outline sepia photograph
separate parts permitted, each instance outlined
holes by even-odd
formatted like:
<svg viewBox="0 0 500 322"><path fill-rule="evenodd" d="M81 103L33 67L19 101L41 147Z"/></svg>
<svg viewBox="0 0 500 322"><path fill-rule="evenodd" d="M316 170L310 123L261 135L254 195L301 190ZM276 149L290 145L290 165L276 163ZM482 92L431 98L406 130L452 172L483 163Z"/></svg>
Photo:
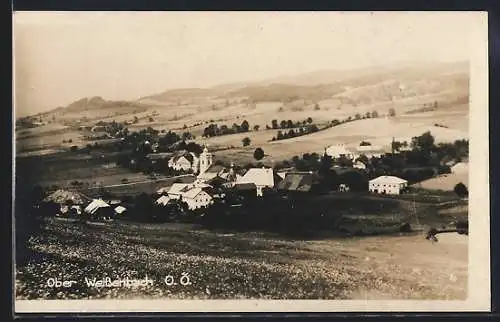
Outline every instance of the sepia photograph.
<svg viewBox="0 0 500 322"><path fill-rule="evenodd" d="M13 17L13 124L14 174L13 178L14 300L19 312L163 311L228 311L490 310L489 230L487 16L480 12L14 12Z"/></svg>

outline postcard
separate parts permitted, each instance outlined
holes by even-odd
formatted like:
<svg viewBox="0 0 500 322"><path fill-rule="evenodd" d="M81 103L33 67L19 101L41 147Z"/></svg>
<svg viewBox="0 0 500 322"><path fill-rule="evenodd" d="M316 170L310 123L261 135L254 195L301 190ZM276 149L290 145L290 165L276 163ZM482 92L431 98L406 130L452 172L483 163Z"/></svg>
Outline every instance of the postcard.
<svg viewBox="0 0 500 322"><path fill-rule="evenodd" d="M17 12L13 16L14 67L13 148L15 152L13 187L14 296L16 313L155 312L327 312L490 311L490 291L487 13L479 12Z"/></svg>

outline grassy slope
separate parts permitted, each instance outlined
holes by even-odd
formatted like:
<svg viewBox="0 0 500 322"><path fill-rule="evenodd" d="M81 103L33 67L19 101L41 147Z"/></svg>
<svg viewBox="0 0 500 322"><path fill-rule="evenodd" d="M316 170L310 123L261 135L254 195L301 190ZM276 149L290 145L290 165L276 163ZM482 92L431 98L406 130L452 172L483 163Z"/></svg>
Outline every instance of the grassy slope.
<svg viewBox="0 0 500 322"><path fill-rule="evenodd" d="M376 294L377 298L396 299L463 299L466 295L467 265L467 246L455 235L448 238L463 243L457 244L443 242L433 245L420 235L311 241L298 241L284 240L264 234L248 233L234 235L198 230L173 224L157 225L115 223L109 226L95 227L56 222L47 223L43 236L32 239L32 248L41 255L41 261L18 268L16 279L16 293L18 299L44 298L49 299L76 298L207 298L312 299L364 299ZM157 281L155 287L146 289L91 289L84 285L84 277L142 277L146 274ZM43 286L46 279L51 276L81 281L79 286L69 289L49 289ZM183 272L188 273L193 284L189 286L180 285L168 287L160 282L169 274L179 278Z"/></svg>

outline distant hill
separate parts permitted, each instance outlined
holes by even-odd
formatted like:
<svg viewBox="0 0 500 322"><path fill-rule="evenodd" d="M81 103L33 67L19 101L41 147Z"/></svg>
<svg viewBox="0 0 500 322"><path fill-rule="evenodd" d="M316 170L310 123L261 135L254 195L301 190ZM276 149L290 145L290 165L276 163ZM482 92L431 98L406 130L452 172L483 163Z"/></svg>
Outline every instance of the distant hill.
<svg viewBox="0 0 500 322"><path fill-rule="evenodd" d="M138 100L139 102L146 101L171 102L177 102L183 100L189 99L204 98L215 97L224 94L224 91L219 90L212 88L185 88L181 89L174 89L168 90L164 92L143 97Z"/></svg>
<svg viewBox="0 0 500 322"><path fill-rule="evenodd" d="M59 115L73 114L73 118L79 113L85 112L85 116L91 116L92 112L102 116L141 112L158 105L173 104L180 106L181 101L184 104L212 104L216 100L222 100L239 98L252 100L256 102L281 102L285 103L301 100L312 102L333 98L337 98L349 101L355 104L388 100L392 97L408 97L441 91L449 91L464 92L463 97L468 96L469 68L468 62L446 63L432 63L408 62L375 67L346 70L326 70L273 78L255 82L243 82L223 84L208 88L184 88L167 90L163 92L142 97L132 101L109 101L97 96L78 100L65 107L60 107L42 114L46 116L54 114Z"/></svg>
<svg viewBox="0 0 500 322"><path fill-rule="evenodd" d="M292 102L298 100L308 100L315 101L329 98L336 94L343 92L343 87L334 84L310 86L305 86L285 84L269 84L271 85L253 86L248 86L231 92L226 95L232 97L248 97L255 102Z"/></svg>
<svg viewBox="0 0 500 322"><path fill-rule="evenodd" d="M97 97L83 98L70 104L65 108L59 110L59 111L70 112L78 112L91 110L96 109L101 109L123 107L130 107L134 108L143 109L147 107L137 102L131 101L110 101L106 100L101 97L95 96Z"/></svg>

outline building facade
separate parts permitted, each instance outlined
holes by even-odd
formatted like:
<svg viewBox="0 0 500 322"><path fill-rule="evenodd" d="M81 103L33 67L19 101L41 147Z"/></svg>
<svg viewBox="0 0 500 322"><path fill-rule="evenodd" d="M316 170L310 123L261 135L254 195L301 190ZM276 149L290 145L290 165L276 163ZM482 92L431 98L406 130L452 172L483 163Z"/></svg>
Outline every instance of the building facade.
<svg viewBox="0 0 500 322"><path fill-rule="evenodd" d="M390 194L395 195L400 194L407 188L408 184L407 180L402 179L394 176L381 176L376 178L369 181L369 190L371 193L386 194Z"/></svg>

